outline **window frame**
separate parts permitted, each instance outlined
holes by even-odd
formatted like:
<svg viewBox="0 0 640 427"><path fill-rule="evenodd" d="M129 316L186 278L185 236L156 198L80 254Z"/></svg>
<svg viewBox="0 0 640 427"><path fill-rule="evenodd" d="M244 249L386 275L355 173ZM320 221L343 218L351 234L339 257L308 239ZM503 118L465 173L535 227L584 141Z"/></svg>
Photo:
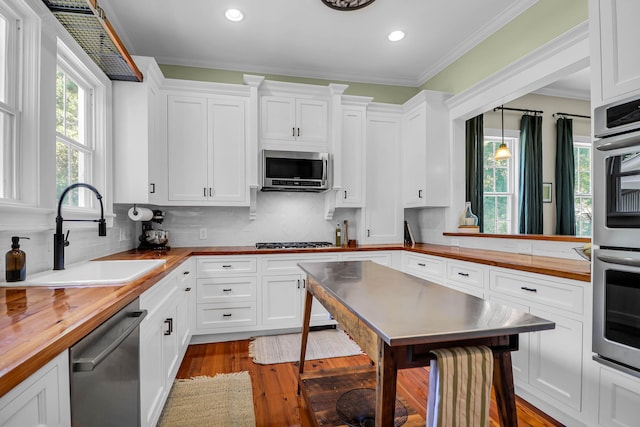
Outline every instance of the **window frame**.
<svg viewBox="0 0 640 427"><path fill-rule="evenodd" d="M508 129L504 129L504 138L514 141L509 147L512 156L508 161L508 167L510 192L506 193L483 192L483 199L485 195L507 195L510 199L510 226L506 233L494 233L497 234L517 234L518 206L518 182L517 166L519 163L519 146L520 134L519 130ZM484 128L484 139L500 140L502 137L502 129L488 128ZM484 162L483 164L483 181L484 179ZM483 145L484 148L484 140Z"/></svg>
<svg viewBox="0 0 640 427"><path fill-rule="evenodd" d="M587 136L573 135L573 148L588 148L590 152L589 160L590 166L590 193L578 193L574 184L574 203L577 198L585 199L590 197L591 201L592 211L592 216L593 214L593 145L590 137ZM591 223L592 227L590 235L584 236L578 233L578 219L576 214L574 214L574 220L576 224L576 237L592 237L593 233L593 216L591 219ZM578 165L575 165L576 181L579 171Z"/></svg>

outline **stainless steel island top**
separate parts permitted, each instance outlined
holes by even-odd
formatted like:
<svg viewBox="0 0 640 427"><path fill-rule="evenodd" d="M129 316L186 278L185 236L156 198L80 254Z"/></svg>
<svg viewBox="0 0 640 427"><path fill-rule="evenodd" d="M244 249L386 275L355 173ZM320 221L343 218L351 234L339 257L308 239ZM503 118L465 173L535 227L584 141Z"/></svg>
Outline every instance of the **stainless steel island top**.
<svg viewBox="0 0 640 427"><path fill-rule="evenodd" d="M447 342L494 336L498 334L507 335L551 329L556 325L552 322L495 302L484 300L369 261L346 261L342 262L300 263L301 268L331 294L348 310L360 319L390 346Z"/></svg>

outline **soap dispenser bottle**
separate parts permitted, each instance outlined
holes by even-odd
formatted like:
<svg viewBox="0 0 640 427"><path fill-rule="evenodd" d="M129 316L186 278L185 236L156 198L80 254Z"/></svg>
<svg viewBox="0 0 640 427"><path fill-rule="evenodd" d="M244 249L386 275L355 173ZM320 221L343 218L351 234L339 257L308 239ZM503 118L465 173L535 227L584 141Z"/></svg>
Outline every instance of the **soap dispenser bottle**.
<svg viewBox="0 0 640 427"><path fill-rule="evenodd" d="M11 250L7 252L5 257L6 275L6 282L11 282L24 281L26 278L26 255L24 251L20 250L19 238L28 239L28 237L23 237L13 236Z"/></svg>

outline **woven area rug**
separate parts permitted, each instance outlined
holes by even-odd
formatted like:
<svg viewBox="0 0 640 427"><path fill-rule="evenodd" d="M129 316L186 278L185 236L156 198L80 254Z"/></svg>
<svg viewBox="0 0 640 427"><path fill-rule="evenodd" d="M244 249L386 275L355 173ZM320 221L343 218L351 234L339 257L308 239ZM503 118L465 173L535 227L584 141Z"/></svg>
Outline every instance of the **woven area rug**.
<svg viewBox="0 0 640 427"><path fill-rule="evenodd" d="M255 419L251 379L247 371L237 373L227 374L219 374L212 378L203 376L185 380L175 380L159 421L158 426L163 427L187 427L196 426L225 427L231 426L246 427L256 427Z"/></svg>
<svg viewBox="0 0 640 427"><path fill-rule="evenodd" d="M249 355L256 364L272 364L299 361L300 355L301 333L257 337L249 343ZM311 360L364 354L358 345L341 330L337 329L310 331L307 343L306 360Z"/></svg>

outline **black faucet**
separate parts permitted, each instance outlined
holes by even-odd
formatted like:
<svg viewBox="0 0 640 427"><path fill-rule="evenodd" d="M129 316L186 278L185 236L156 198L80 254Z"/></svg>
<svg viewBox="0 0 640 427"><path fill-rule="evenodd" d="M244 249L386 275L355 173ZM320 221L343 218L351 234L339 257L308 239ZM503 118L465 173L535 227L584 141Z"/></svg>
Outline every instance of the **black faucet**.
<svg viewBox="0 0 640 427"><path fill-rule="evenodd" d="M106 223L104 217L104 209L101 195L96 188L89 184L83 183L75 183L65 188L61 195L58 204L56 222L56 232L54 235L54 261L53 270L64 270L64 248L69 245L68 236L69 232L68 229L66 238L62 231L63 221L79 221L98 222L98 232L99 236L106 236ZM100 219L89 220L77 219L63 219L61 215L61 207L66 194L71 190L78 187L83 187L92 191L100 203L100 211L101 209Z"/></svg>

